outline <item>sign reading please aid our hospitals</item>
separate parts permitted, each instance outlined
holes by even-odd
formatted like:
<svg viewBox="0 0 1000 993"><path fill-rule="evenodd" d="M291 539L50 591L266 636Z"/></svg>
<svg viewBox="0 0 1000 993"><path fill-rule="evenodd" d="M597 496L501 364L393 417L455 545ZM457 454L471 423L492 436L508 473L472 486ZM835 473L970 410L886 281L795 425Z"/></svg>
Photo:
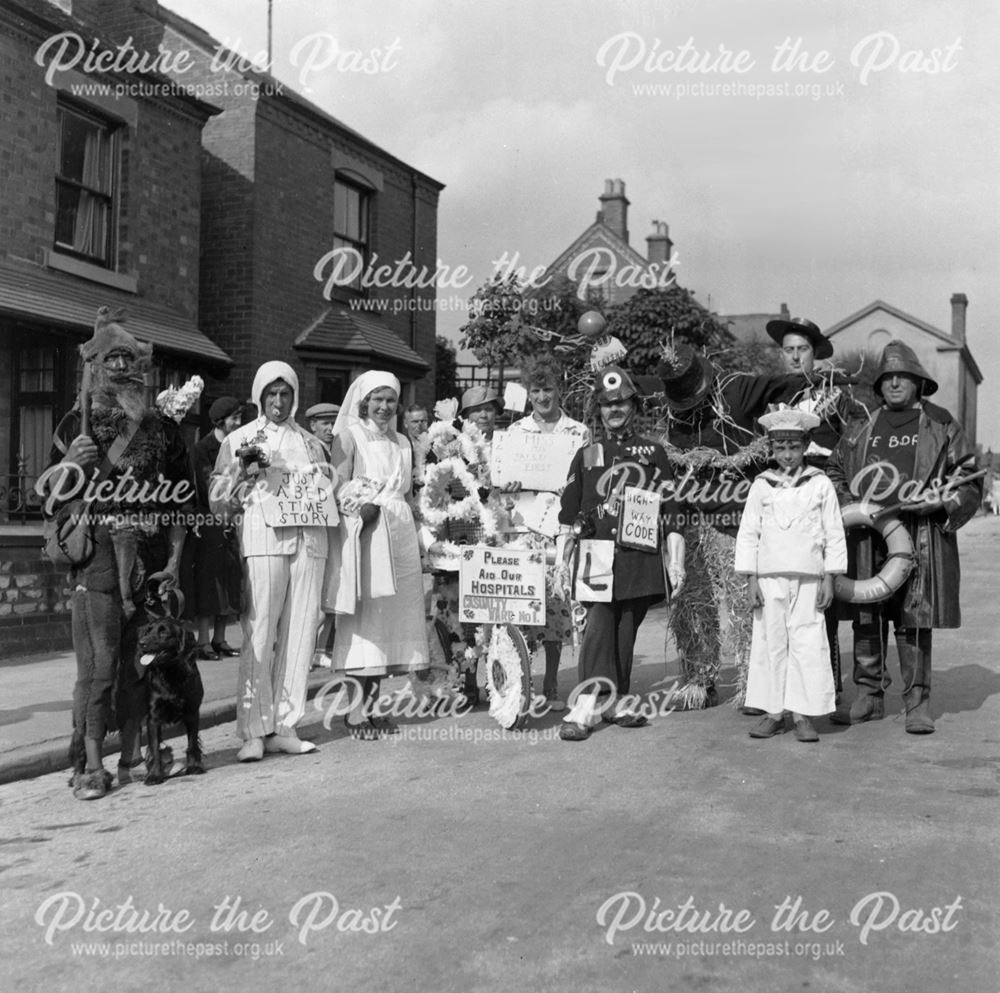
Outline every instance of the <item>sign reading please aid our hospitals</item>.
<svg viewBox="0 0 1000 993"><path fill-rule="evenodd" d="M508 623L528 626L545 624L545 569L544 552L527 549L494 548L487 546L474 546L463 549L460 564L460 618L463 623Z"/></svg>

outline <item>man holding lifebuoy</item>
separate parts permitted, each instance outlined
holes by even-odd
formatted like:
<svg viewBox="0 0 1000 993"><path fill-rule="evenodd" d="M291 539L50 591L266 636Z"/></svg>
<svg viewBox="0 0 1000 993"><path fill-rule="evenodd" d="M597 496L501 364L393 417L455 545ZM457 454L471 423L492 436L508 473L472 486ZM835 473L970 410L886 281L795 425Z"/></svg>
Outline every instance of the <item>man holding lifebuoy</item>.
<svg viewBox="0 0 1000 993"><path fill-rule="evenodd" d="M835 723L856 724L884 717L884 692L890 683L884 655L889 620L893 621L903 687L906 732L929 735L935 729L929 706L931 666L932 628L960 628L959 559L955 532L975 514L981 499L981 480L970 478L974 455L959 425L946 410L924 399L938 390L938 383L926 372L913 350L900 340L888 342L876 370L874 389L883 404L860 428L846 434L835 450L826 469L843 504L863 498L897 509L915 547L916 566L899 589L881 603L857 605L854 620L854 680L859 692L849 711L834 714ZM870 532L859 540L848 537L859 580L873 575L884 563L885 553L876 549Z"/></svg>

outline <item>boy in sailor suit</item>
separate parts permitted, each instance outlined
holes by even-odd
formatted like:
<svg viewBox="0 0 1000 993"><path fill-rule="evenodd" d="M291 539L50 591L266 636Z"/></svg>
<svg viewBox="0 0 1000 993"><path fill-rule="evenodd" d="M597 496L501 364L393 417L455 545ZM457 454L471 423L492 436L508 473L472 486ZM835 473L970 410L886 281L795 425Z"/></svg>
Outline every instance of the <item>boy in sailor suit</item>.
<svg viewBox="0 0 1000 993"><path fill-rule="evenodd" d="M750 599L754 610L746 705L766 713L749 733L752 738L770 737L784 730L784 711L792 711L796 739L809 743L819 739L809 717L831 713L835 708L835 691L823 614L833 598L833 575L846 573L846 543L839 503L832 483L820 470L803 465L809 432L821 423L815 414L787 408L763 415L758 421L768 434L777 468L763 472L751 486L736 541L735 571L748 577Z"/></svg>

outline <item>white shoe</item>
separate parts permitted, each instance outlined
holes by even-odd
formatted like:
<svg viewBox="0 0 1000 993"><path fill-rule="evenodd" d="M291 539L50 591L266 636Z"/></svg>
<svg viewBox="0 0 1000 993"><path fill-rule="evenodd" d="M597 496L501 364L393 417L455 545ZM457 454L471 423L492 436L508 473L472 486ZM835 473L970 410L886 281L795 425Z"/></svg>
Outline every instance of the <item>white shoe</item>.
<svg viewBox="0 0 1000 993"><path fill-rule="evenodd" d="M241 762L261 761L264 753L264 743L262 738L250 738L244 744L237 753L237 760Z"/></svg>
<svg viewBox="0 0 1000 993"><path fill-rule="evenodd" d="M314 670L318 668L323 669L332 669L332 659L330 655L322 652L315 652L311 661L310 669Z"/></svg>
<svg viewBox="0 0 1000 993"><path fill-rule="evenodd" d="M305 754L315 751L316 747L314 743L300 740L296 735L283 735L275 734L264 739L263 748L265 753Z"/></svg>

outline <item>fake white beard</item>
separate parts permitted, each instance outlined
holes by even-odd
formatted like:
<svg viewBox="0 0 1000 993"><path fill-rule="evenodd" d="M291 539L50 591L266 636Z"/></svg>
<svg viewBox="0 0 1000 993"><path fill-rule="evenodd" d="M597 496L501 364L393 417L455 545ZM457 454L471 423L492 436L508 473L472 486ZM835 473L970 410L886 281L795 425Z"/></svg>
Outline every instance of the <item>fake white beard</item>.
<svg viewBox="0 0 1000 993"><path fill-rule="evenodd" d="M144 388L140 377L138 384L134 381L123 383L115 383L106 381L95 387L92 393L92 409L108 409L121 408L129 420L138 423L146 412L147 408L145 400Z"/></svg>

